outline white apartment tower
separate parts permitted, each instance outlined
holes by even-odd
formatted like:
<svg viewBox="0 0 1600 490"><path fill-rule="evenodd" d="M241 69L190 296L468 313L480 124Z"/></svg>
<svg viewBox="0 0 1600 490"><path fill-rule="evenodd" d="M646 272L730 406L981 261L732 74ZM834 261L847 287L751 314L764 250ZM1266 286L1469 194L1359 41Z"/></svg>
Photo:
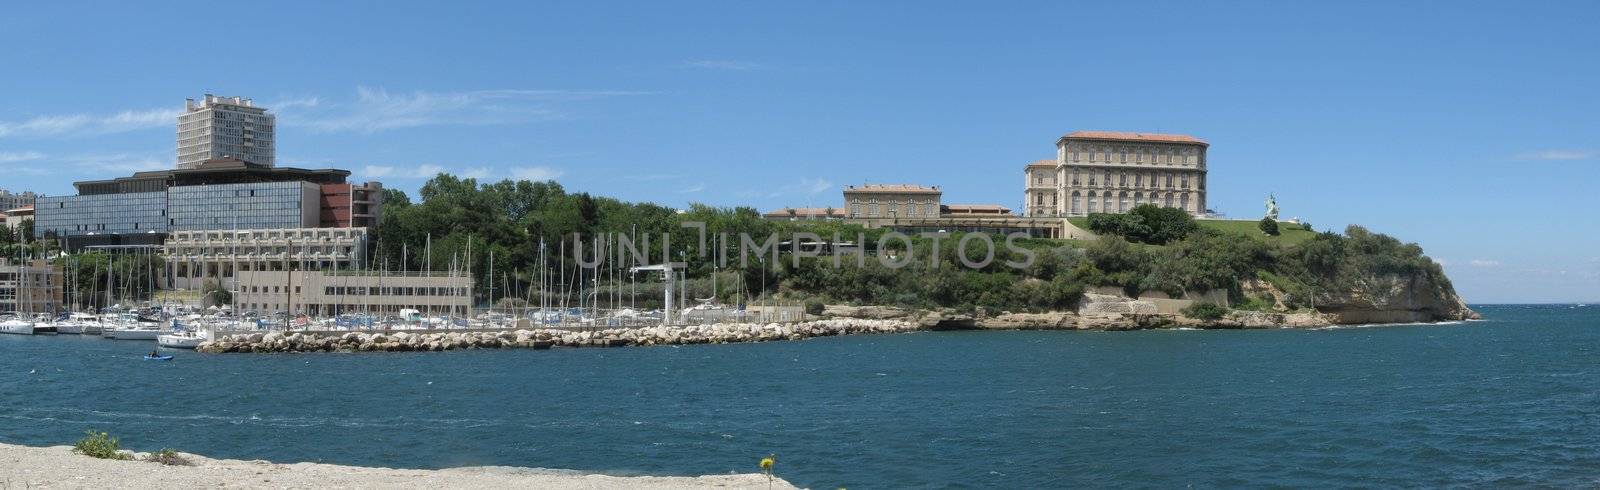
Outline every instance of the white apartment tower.
<svg viewBox="0 0 1600 490"><path fill-rule="evenodd" d="M270 167L274 165L275 156L274 141L275 116L267 113L265 108L255 106L250 98L228 97L206 94L202 100L187 99L185 112L179 115L177 127L177 166L181 169L194 168L207 160L229 156L236 159Z"/></svg>

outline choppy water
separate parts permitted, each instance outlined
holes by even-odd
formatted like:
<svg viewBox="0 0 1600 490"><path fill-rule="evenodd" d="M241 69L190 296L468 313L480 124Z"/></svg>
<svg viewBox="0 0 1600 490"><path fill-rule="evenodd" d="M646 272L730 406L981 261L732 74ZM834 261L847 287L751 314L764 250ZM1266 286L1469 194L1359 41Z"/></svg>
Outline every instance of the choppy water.
<svg viewBox="0 0 1600 490"><path fill-rule="evenodd" d="M216 457L425 468L471 465L512 465L630 474L702 474L755 471L758 458L776 452L780 476L813 488L1148 486L1344 486L1600 486L1600 307L1490 306L1480 308L1489 321L1450 325L1290 331L963 332L844 337L795 342L712 346L356 354L208 355L183 352L171 363L143 361L151 343L80 338L0 336L0 441L34 445L69 444L89 428L109 431L137 450L171 447Z"/></svg>

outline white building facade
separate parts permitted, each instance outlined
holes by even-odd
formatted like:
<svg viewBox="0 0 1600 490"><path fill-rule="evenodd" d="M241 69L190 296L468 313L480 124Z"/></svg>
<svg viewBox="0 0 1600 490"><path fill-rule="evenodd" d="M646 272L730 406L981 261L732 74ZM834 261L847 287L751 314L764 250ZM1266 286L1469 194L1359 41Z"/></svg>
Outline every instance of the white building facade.
<svg viewBox="0 0 1600 490"><path fill-rule="evenodd" d="M228 156L240 160L271 167L275 161L275 116L267 113L265 108L255 106L250 98L226 97L206 94L200 102L188 98L185 112L179 115L177 127L177 166L181 169L194 168L204 161Z"/></svg>
<svg viewBox="0 0 1600 490"><path fill-rule="evenodd" d="M1099 131L1077 131L1061 137L1057 143L1057 157L1053 162L1046 160L1031 163L1025 166L1025 217L1074 217L1097 213L1123 213L1142 203L1181 209L1196 217L1207 214L1206 201L1207 143L1193 136L1180 135Z"/></svg>

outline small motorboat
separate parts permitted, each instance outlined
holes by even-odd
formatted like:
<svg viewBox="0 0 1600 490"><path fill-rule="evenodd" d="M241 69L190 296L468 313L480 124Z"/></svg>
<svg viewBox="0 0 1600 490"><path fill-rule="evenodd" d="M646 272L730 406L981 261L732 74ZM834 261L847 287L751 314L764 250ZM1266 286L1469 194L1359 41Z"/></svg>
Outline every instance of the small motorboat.
<svg viewBox="0 0 1600 490"><path fill-rule="evenodd" d="M174 356L168 355L156 355L154 356L147 354L143 356L145 360L164 361L169 361L174 359Z"/></svg>

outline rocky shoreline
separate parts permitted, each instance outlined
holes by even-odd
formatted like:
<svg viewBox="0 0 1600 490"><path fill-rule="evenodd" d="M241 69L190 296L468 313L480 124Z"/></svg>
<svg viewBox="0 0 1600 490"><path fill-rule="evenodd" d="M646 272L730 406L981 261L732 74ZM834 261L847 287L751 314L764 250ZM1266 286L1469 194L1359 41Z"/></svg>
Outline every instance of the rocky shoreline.
<svg viewBox="0 0 1600 490"><path fill-rule="evenodd" d="M1027 312L960 312L948 309L918 310L892 307L831 305L825 308L819 320L790 323L747 324L725 323L690 326L661 326L574 331L555 329L527 329L488 331L380 332L277 332L228 334L200 345L197 351L211 353L363 352L399 352L513 348L590 347L715 344L795 340L829 336L949 330L1061 330L1116 331L1159 329L1236 329L1315 328L1361 323L1427 323L1478 318L1476 313L1464 307L1451 315L1412 312L1384 317L1393 321L1348 321L1352 318L1368 318L1376 316L1307 311L1287 312L1231 311L1218 319L1196 319L1177 314L1157 312L1154 306L1139 304L1138 300L1092 295L1078 311Z"/></svg>
<svg viewBox="0 0 1600 490"><path fill-rule="evenodd" d="M197 351L213 353L349 352L442 351L464 349L577 347L607 347L736 343L802 339L816 337L877 333L895 333L922 330L920 324L892 319L830 318L796 323L741 324L735 323L672 327L613 328L579 332L554 329L532 329L461 332L273 332L224 335L200 345Z"/></svg>
<svg viewBox="0 0 1600 490"><path fill-rule="evenodd" d="M142 460L146 455L124 452L135 459L127 460L98 459L73 453L68 446L40 447L0 444L0 488L201 488L205 487L258 488L532 488L581 490L620 488L676 489L722 488L761 489L792 489L797 487L780 478L770 480L762 474L737 474L688 477L645 476L625 477L582 473L573 471L506 467L467 467L431 470L375 468L312 463L281 464L268 462L214 459L187 453L176 453L187 465L170 465Z"/></svg>

